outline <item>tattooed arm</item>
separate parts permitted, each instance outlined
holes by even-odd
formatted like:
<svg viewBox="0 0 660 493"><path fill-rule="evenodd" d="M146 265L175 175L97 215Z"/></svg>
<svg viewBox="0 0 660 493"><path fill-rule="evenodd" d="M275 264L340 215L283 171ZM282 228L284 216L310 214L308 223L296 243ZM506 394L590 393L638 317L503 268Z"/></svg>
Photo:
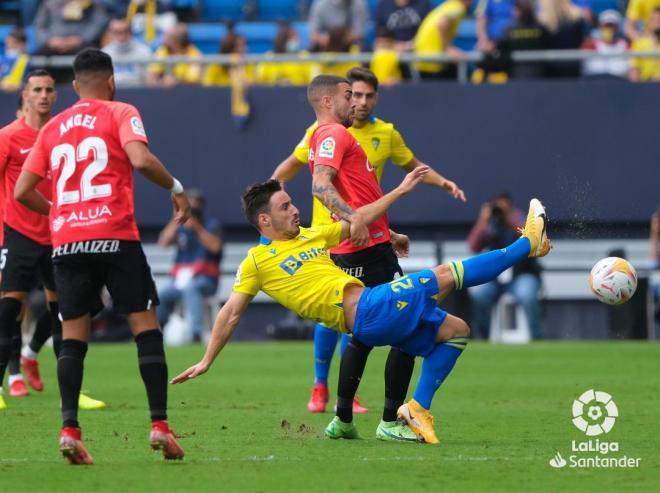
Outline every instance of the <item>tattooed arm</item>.
<svg viewBox="0 0 660 493"><path fill-rule="evenodd" d="M312 184L312 193L317 198L333 213L339 218L345 220L350 223L350 236L351 242L357 246L366 246L369 241L369 234L367 226L362 214L350 207L341 196L335 187L332 183L337 174L337 170L331 166L321 165L315 165L314 170Z"/></svg>

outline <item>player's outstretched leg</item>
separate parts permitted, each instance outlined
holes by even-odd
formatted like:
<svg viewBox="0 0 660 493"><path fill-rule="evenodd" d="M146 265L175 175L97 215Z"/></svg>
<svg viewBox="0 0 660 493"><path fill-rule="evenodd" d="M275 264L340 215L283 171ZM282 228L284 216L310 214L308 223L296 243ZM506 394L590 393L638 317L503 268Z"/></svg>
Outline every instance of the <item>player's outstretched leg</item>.
<svg viewBox="0 0 660 493"><path fill-rule="evenodd" d="M437 390L452 370L458 358L467 346L469 333L469 327L463 320L451 315L447 315L441 323L437 338L438 342L424 358L422 369L413 398L398 409L398 416L417 434L418 438L426 443L433 444L439 443L434 427L434 418L430 412L431 402ZM438 313L445 313L438 310Z"/></svg>
<svg viewBox="0 0 660 493"><path fill-rule="evenodd" d="M180 459L184 458L184 452L177 442L173 431L169 427L167 420L167 365L164 350L162 333L159 328L139 332L135 337L138 352L139 368L147 393L152 423L149 439L152 449L161 451L165 459L170 460ZM153 324L157 327L156 314L152 314Z"/></svg>
<svg viewBox="0 0 660 493"><path fill-rule="evenodd" d="M335 349L339 334L335 331L327 328L322 325L317 323L314 328L314 333L315 383L311 393L310 399L307 405L308 411L312 413L321 413L325 412L328 401L328 376L331 362Z"/></svg>

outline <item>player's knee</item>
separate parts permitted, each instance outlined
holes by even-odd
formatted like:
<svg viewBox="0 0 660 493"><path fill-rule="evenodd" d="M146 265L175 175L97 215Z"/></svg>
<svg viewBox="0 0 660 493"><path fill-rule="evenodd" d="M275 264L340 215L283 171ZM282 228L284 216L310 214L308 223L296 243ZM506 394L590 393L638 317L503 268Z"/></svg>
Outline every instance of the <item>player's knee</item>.
<svg viewBox="0 0 660 493"><path fill-rule="evenodd" d="M468 323L461 319L458 319L456 325L454 333L454 337L469 337L471 331L470 327Z"/></svg>

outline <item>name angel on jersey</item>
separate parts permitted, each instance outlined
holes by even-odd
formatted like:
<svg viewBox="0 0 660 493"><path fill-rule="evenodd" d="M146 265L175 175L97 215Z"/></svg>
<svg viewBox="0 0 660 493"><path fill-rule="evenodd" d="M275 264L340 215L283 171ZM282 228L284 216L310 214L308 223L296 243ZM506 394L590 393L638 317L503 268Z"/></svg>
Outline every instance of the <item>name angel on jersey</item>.
<svg viewBox="0 0 660 493"><path fill-rule="evenodd" d="M88 254L105 253L114 253L119 252L120 240L86 240L62 245L55 247L53 250L52 256L54 257L84 253Z"/></svg>
<svg viewBox="0 0 660 493"><path fill-rule="evenodd" d="M73 128L82 126L91 130L94 130L97 117L92 117L91 115L75 114L60 124L60 137L66 133Z"/></svg>

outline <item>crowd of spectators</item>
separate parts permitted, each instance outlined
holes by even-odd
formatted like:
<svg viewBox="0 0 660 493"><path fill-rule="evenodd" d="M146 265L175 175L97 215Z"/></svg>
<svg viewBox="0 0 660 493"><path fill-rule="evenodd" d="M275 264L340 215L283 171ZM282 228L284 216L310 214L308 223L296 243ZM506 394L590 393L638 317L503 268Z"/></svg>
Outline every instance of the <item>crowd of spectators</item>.
<svg viewBox="0 0 660 493"><path fill-rule="evenodd" d="M660 81L660 58L628 58L612 56L629 50L644 52L658 50L660 39L660 0L630 0L624 14L614 9L594 14L590 0L443 0L379 0L371 19L368 0L310 0L307 14L308 46L302 46L298 31L284 21L275 36L269 54L296 53L302 61L279 64L266 62L253 66L242 63L242 57L249 51L246 39L230 23L223 38L218 40L218 53L232 55L229 65L204 65L200 63L156 63L174 55L198 58L203 54L191 39L185 21L200 19L196 0L33 0L22 4L26 23L33 25L36 43L32 55L71 55L88 46L100 46L114 57L119 86L155 85L169 87L179 84L228 85L238 78L246 83L303 85L320 73L342 74L357 64L335 62L332 54L373 51L370 67L386 85L419 76L422 80L456 78L457 63L465 59L465 53L455 45L455 39L465 18L474 15L476 24L476 42L473 49L483 53L482 63L470 65L473 82L500 82L512 79L585 77L629 79L635 81ZM0 61L0 88L16 89L29 65L25 31L18 29L5 37L5 52ZM586 61L536 62L514 62L510 53L520 50L550 50L578 49L606 54ZM446 54L452 63L418 62L411 66L400 62L401 53L425 55ZM308 53L330 53L322 62L312 63L304 59ZM155 58L149 66L131 64L130 59L149 57ZM370 41L367 31L371 21L375 34Z"/></svg>

